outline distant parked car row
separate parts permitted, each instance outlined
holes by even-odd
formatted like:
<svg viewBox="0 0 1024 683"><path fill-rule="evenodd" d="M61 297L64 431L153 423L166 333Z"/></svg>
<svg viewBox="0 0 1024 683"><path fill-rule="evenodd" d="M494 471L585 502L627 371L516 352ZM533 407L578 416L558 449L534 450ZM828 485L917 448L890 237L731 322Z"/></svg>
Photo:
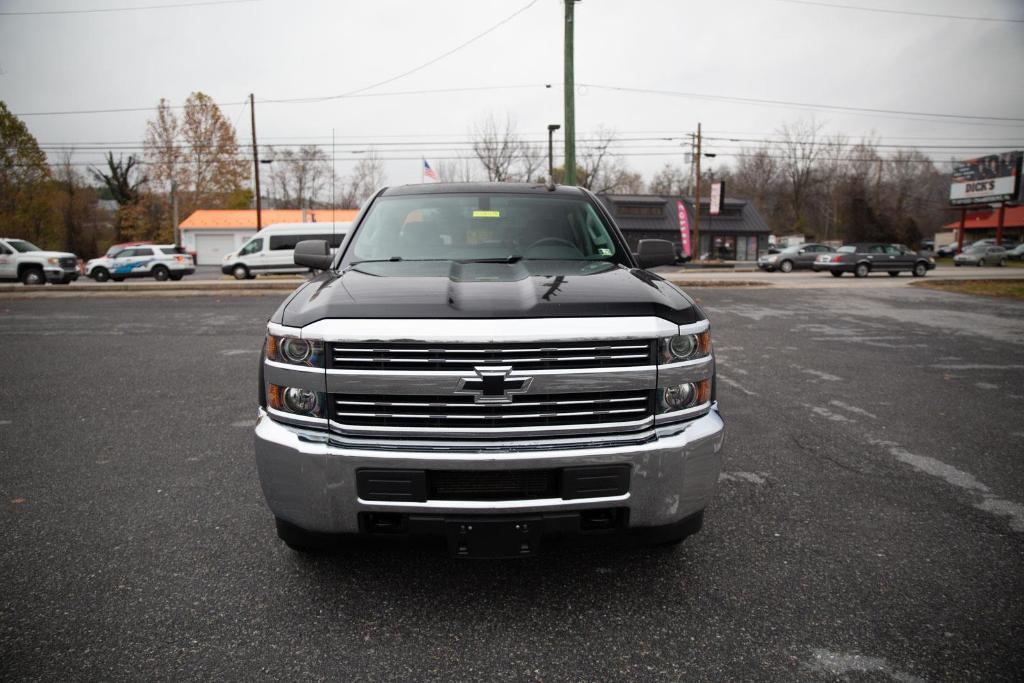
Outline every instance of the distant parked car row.
<svg viewBox="0 0 1024 683"><path fill-rule="evenodd" d="M111 247L103 257L92 259L85 263L84 274L98 282L119 281L134 277L152 277L158 281L179 280L184 276L195 272L192 257L179 246L147 243L127 243ZM25 240L10 238L0 238L0 281L20 281L27 285L58 284L66 285L80 277L79 259L74 253L46 251Z"/></svg>
<svg viewBox="0 0 1024 683"><path fill-rule="evenodd" d="M852 273L857 277L864 277L873 271L886 272L893 276L905 271L919 278L935 267L934 260L918 253L903 245L878 243L861 243L845 245L836 249L828 245L816 243L808 243L785 248L774 254L770 253L759 258L757 264L760 269L770 272L777 270L784 273L800 269L810 269L816 272L829 272L835 277L840 277L845 273Z"/></svg>

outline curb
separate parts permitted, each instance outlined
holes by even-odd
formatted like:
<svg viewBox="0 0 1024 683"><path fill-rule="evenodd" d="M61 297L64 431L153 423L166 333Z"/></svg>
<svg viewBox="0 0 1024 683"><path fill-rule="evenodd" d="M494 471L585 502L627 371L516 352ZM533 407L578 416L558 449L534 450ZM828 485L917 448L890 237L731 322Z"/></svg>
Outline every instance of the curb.
<svg viewBox="0 0 1024 683"><path fill-rule="evenodd" d="M77 286L73 285L0 285L0 298L64 298L80 296L122 296L139 295L143 296L208 295L255 295L274 292L291 292L307 280L292 280L240 282L230 281L206 281L186 283L176 283L172 282L158 283L123 284L119 283Z"/></svg>

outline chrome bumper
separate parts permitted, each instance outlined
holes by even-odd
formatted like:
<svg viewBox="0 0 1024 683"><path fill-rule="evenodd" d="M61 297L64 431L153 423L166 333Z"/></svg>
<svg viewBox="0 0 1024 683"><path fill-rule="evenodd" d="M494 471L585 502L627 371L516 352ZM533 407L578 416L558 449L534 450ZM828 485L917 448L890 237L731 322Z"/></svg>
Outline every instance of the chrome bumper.
<svg viewBox="0 0 1024 683"><path fill-rule="evenodd" d="M308 531L328 533L357 533L359 512L465 514L557 512L598 508L629 507L629 527L656 527L678 522L705 508L712 496L720 473L724 427L715 404L708 414L688 422L660 429L645 443L542 450L517 451L513 442L506 451L467 451L463 449L456 451L368 450L329 443L326 433L278 423L260 411L255 430L256 463L267 503L275 516ZM360 500L356 488L356 470L363 468L454 470L493 470L555 468L598 464L631 464L630 492L620 496L568 500L556 499L489 501L467 501L385 502Z"/></svg>

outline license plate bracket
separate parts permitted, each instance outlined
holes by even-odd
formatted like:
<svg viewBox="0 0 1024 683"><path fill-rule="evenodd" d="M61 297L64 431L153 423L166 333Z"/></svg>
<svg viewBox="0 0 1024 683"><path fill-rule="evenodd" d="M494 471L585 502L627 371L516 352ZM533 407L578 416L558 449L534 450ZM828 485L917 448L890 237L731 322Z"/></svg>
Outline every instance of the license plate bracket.
<svg viewBox="0 0 1024 683"><path fill-rule="evenodd" d="M456 558L481 558L496 559L528 556L538 553L543 530L543 519L539 515L498 520L478 519L446 520L445 528L449 552Z"/></svg>

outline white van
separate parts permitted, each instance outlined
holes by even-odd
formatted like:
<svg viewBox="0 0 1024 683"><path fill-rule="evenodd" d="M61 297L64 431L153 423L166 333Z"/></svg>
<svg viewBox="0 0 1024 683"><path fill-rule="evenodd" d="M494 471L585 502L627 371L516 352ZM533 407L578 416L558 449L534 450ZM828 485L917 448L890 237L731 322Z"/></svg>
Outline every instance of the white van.
<svg viewBox="0 0 1024 683"><path fill-rule="evenodd" d="M309 269L296 266L293 259L295 245L302 240L327 240L334 252L342 243L350 230L351 222L308 222L306 223L283 223L270 225L262 229L235 252L226 255L222 262L222 273L232 275L239 280L253 278L259 274L281 274L306 273Z"/></svg>

